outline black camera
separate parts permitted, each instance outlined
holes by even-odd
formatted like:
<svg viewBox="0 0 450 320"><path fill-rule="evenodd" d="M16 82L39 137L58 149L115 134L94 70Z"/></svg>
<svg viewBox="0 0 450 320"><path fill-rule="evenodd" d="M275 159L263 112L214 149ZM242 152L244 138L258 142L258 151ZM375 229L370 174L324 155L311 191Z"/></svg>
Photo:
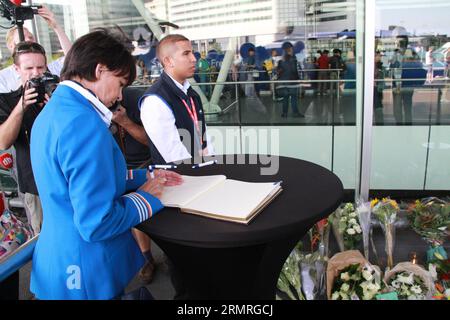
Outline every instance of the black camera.
<svg viewBox="0 0 450 320"><path fill-rule="evenodd" d="M37 99L37 103L41 103L45 101L45 93L50 97L60 81L59 77L48 72L46 72L40 77L30 79L27 83L27 89L35 88L35 92L38 93Z"/></svg>
<svg viewBox="0 0 450 320"><path fill-rule="evenodd" d="M24 22L22 21L33 19L34 15L38 13L38 9L42 6L19 6L14 4L9 0L0 0L0 9L2 16L11 21L15 24L17 22Z"/></svg>

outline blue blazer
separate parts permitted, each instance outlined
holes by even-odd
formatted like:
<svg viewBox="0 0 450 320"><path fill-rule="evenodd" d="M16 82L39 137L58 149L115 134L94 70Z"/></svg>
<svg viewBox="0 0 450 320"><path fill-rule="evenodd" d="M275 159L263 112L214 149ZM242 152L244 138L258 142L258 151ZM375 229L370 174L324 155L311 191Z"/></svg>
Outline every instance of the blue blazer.
<svg viewBox="0 0 450 320"><path fill-rule="evenodd" d="M162 204L158 199L143 191L126 193L137 188L145 182L145 170L127 171L124 157L109 130L88 100L70 87L60 85L53 94L51 99L37 118L32 129L31 140L31 158L33 171L43 208L43 224L33 257L30 289L38 299L111 299L123 292L129 282L143 265L144 259L130 229L162 209Z"/></svg>

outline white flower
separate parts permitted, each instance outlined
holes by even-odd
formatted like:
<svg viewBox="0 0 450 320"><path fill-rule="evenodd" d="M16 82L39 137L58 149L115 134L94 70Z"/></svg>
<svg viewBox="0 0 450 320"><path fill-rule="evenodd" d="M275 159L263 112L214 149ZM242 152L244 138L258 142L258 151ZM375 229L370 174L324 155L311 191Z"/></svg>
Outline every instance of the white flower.
<svg viewBox="0 0 450 320"><path fill-rule="evenodd" d="M422 289L419 287L421 286L415 285L411 287L411 291L416 294L418 294L422 293Z"/></svg>
<svg viewBox="0 0 450 320"><path fill-rule="evenodd" d="M347 229L347 234L352 235L354 235L356 233L354 229L352 228Z"/></svg>
<svg viewBox="0 0 450 320"><path fill-rule="evenodd" d="M353 204L351 203L347 203L346 205L345 203L344 210L349 211L353 211L354 209Z"/></svg>
<svg viewBox="0 0 450 320"><path fill-rule="evenodd" d="M367 270L363 270L362 274L363 278L369 281L373 279L373 276L371 272Z"/></svg>
<svg viewBox="0 0 450 320"><path fill-rule="evenodd" d="M338 292L334 292L331 297L332 300L336 300L340 297L340 293Z"/></svg>
<svg viewBox="0 0 450 320"><path fill-rule="evenodd" d="M342 222L346 222L347 221L347 217L343 216L344 217L341 217L340 221Z"/></svg>
<svg viewBox="0 0 450 320"><path fill-rule="evenodd" d="M342 300L349 300L349 298L347 294L342 292L340 292L340 297L341 295Z"/></svg>
<svg viewBox="0 0 450 320"><path fill-rule="evenodd" d="M409 272L407 276L401 275L403 274L398 275L397 280L402 283L409 284L413 284L414 282L414 278L413 280L414 274Z"/></svg>
<svg viewBox="0 0 450 320"><path fill-rule="evenodd" d="M343 292L347 293L349 291L350 287L347 283L343 283L345 284L342 284L340 291Z"/></svg>
<svg viewBox="0 0 450 320"><path fill-rule="evenodd" d="M351 280L350 279L350 277L348 272L343 272L345 273L341 273L341 277L340 278L345 281Z"/></svg>
<svg viewBox="0 0 450 320"><path fill-rule="evenodd" d="M400 288L401 285L399 281L397 280L395 280L391 282L391 285L395 288L397 289Z"/></svg>
<svg viewBox="0 0 450 320"><path fill-rule="evenodd" d="M369 283L367 287L368 290L371 291L375 291L375 292L379 290L380 288L379 284L375 283Z"/></svg>
<svg viewBox="0 0 450 320"><path fill-rule="evenodd" d="M437 280L437 275L436 266L435 264L429 264L429 268L428 266L429 272L434 282L435 281Z"/></svg>
<svg viewBox="0 0 450 320"><path fill-rule="evenodd" d="M364 291L368 290L367 289L368 282L364 281L366 282L363 282L359 284L360 286L363 290Z"/></svg>
<svg viewBox="0 0 450 320"><path fill-rule="evenodd" d="M352 218L349 220L349 224L351 224L356 225L357 223L356 219Z"/></svg>
<svg viewBox="0 0 450 320"><path fill-rule="evenodd" d="M441 231L445 231L447 228L447 226L445 226L437 228Z"/></svg>
<svg viewBox="0 0 450 320"><path fill-rule="evenodd" d="M355 212L351 212L349 215L349 217L353 218L357 217L357 213Z"/></svg>
<svg viewBox="0 0 450 320"><path fill-rule="evenodd" d="M353 228L356 232L357 234L358 232L358 234L362 232L362 230L360 226L358 225L354 225Z"/></svg>
<svg viewBox="0 0 450 320"><path fill-rule="evenodd" d="M374 296L377 292L376 292L367 291L363 292L363 300L372 300Z"/></svg>

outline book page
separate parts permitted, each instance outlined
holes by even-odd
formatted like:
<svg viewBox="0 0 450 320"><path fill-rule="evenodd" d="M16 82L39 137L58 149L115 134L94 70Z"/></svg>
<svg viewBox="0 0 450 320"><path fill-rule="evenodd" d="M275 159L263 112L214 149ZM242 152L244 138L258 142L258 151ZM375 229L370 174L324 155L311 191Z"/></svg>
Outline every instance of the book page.
<svg viewBox="0 0 450 320"><path fill-rule="evenodd" d="M201 176L189 176L183 175L183 184L176 186L165 187L162 195L160 199L163 205L169 207L184 207L187 203L219 183L226 180L226 177L223 175Z"/></svg>
<svg viewBox="0 0 450 320"><path fill-rule="evenodd" d="M223 217L228 217L232 219L245 220L263 203L265 199L275 191L281 188L279 184L275 183L252 183L228 179L212 188L208 192L204 193L187 204L182 209L187 212L191 211L199 214L203 213L213 216L215 215Z"/></svg>

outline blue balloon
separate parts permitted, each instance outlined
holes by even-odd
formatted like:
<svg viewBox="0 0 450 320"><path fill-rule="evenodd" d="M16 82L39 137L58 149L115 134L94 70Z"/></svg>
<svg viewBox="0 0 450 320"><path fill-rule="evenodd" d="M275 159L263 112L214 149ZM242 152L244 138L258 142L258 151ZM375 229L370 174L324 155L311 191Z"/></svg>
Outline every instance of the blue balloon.
<svg viewBox="0 0 450 320"><path fill-rule="evenodd" d="M270 55L264 47L260 46L259 46L255 48L256 55L258 59L263 61L271 57L270 56Z"/></svg>
<svg viewBox="0 0 450 320"><path fill-rule="evenodd" d="M196 60L199 60L201 56L202 55L198 52L194 52L194 57L195 55Z"/></svg>
<svg viewBox="0 0 450 320"><path fill-rule="evenodd" d="M246 58L248 57L248 50L251 48L255 49L255 45L251 43L245 43L241 45L240 49L240 53L241 57L245 59Z"/></svg>
<svg viewBox="0 0 450 320"><path fill-rule="evenodd" d="M218 54L216 50L212 49L213 50L209 50L207 55L207 59L212 59L210 60L217 59L217 56Z"/></svg>
<svg viewBox="0 0 450 320"><path fill-rule="evenodd" d="M305 46L304 42L300 41L297 41L294 45L294 53L297 54L303 51L305 47Z"/></svg>

